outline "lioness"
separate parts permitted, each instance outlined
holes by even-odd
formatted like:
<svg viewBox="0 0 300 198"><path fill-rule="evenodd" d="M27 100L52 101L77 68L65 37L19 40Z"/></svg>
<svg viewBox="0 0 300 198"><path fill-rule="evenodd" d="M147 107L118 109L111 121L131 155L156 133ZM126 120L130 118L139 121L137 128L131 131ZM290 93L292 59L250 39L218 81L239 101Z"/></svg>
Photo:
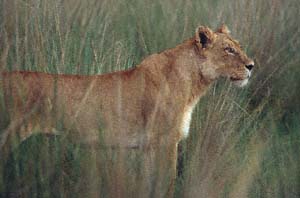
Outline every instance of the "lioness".
<svg viewBox="0 0 300 198"><path fill-rule="evenodd" d="M3 88L5 96L6 106L10 117L11 123L7 130L2 133L0 146L4 145L8 138L13 137L18 133L22 141L35 132L52 133L57 132L57 120L62 120L65 128L59 130L72 129L81 141L92 144L102 140L108 146L116 146L120 148L138 148L145 149L145 153L162 148L167 153L169 180L170 185L176 173L177 143L188 134L192 111L199 99L213 82L221 76L228 77L236 85L243 86L248 82L254 63L243 51L238 42L231 37L227 27L223 25L214 33L210 28L201 26L197 28L195 36L172 49L166 50L158 54L151 55L143 60L138 66L126 71L121 71L100 75L87 76L79 75L48 74L44 73L23 71L7 72L2 73ZM149 160L148 168L153 164L153 152Z"/></svg>

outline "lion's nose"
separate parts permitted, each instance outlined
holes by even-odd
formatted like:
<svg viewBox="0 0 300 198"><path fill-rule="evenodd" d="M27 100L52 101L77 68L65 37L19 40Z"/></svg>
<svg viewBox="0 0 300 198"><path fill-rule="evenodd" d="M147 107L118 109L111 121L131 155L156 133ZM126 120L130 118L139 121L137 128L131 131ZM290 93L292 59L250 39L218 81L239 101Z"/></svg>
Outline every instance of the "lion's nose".
<svg viewBox="0 0 300 198"><path fill-rule="evenodd" d="M255 64L248 64L244 66L250 71L253 69L254 65Z"/></svg>

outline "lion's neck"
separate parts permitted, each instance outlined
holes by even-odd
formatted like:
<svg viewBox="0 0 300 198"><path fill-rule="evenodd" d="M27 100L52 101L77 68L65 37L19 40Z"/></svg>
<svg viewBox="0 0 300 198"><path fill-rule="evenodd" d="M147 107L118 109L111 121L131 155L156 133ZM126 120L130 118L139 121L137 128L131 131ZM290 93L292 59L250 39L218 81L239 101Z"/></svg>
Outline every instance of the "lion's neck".
<svg viewBox="0 0 300 198"><path fill-rule="evenodd" d="M174 80L180 81L181 86L181 90L177 90L182 93L186 94L187 98L187 105L192 105L193 106L197 103L199 99L206 91L210 85L216 78L213 78L203 70L209 66L207 59L200 57L199 53L195 47L193 39L190 39L181 44L176 47L165 52L166 56L169 57L170 67L172 67L171 71L174 70L173 74L174 75L170 77L172 82ZM179 87L174 87L175 91Z"/></svg>
<svg viewBox="0 0 300 198"><path fill-rule="evenodd" d="M195 103L195 100L198 100L205 92L209 86L215 79L211 77L209 73L207 73L209 66L208 60L204 58L201 58L193 42L193 39L190 39L175 47L171 49L166 50L161 53L151 55L142 61L138 67L143 67L151 77L151 81L157 84L167 83L171 91L172 89L174 94L179 94L185 97L187 104Z"/></svg>
<svg viewBox="0 0 300 198"><path fill-rule="evenodd" d="M178 120L174 124L170 124L170 126L176 125L176 123L181 123L180 125L181 137L187 136L193 110L200 98L206 91L213 80L205 76L201 71L201 66L207 61L201 58L196 52L192 40L188 40L172 49L169 49L159 54L154 54L146 58L137 68L138 71L143 71L144 73L146 83L148 87L147 90L151 90L151 96L154 100L153 104L162 103L164 109L168 109L168 120Z"/></svg>
<svg viewBox="0 0 300 198"><path fill-rule="evenodd" d="M181 125L180 123L181 138L184 138L188 136L192 113L201 96L203 96L210 85L214 79L210 76L206 76L206 73L201 70L208 66L207 60L200 57L198 50L195 46L192 40L188 40L181 45L166 53L175 54L172 66L173 70L175 70L174 75L172 80L178 80L182 86L178 86L173 89L179 92L174 94L180 94L184 95L185 100L183 106L182 115L179 117Z"/></svg>
<svg viewBox="0 0 300 198"><path fill-rule="evenodd" d="M163 83L168 83L168 87L172 90L174 95L182 95L185 99L186 105L191 104L195 104L199 99L205 92L214 79L211 78L205 71L203 72L203 68L210 67L205 58L201 58L193 42L193 39L190 39L175 47L171 49L166 50L159 54L154 54L146 58L139 66L145 68L152 77L151 81L155 81L160 84Z"/></svg>

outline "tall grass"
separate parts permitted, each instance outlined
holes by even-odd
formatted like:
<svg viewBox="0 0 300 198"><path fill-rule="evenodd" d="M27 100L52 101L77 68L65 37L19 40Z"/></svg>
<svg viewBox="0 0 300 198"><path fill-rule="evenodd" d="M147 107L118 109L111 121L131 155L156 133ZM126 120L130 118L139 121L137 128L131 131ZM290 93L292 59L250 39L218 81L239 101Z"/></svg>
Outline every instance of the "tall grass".
<svg viewBox="0 0 300 198"><path fill-rule="evenodd" d="M281 0L264 1L256 0L247 0L231 1L227 0L151 1L125 0L121 1L111 0L90 0L86 1L74 0L1 0L0 5L0 65L2 70L30 70L54 73L83 74L97 74L130 68L150 54L172 47L193 35L195 28L199 25L206 25L215 28L223 22L229 26L233 36L241 42L248 55L254 58L256 65L250 85L243 89L233 87L229 81L222 79L214 84L206 96L202 98L193 115L190 136L181 143L180 166L181 173L176 182L175 197L300 197L300 160L299 156L300 140L300 66L300 28L298 24L300 4L298 0L285 1ZM49 197L82 197L82 195L109 197L111 192L107 191L112 183L119 182L119 188L128 189L127 197L137 196L132 192L140 186L135 186L129 178L125 186L109 170L114 160L132 159L131 167L123 177L137 173L142 153L132 153L125 157L120 157L119 151L99 152L75 145L66 138L58 137L47 139L39 135L30 139L15 149L7 162L2 162L0 177L0 196ZM0 131L7 127L9 120L5 113L1 90ZM103 156L110 160L100 163L95 163Z"/></svg>

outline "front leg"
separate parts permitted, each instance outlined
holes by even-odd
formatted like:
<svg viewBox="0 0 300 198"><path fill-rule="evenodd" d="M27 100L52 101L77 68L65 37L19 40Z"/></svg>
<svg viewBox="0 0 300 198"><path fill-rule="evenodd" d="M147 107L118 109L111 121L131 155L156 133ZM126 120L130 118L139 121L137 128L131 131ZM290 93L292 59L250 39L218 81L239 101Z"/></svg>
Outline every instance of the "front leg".
<svg viewBox="0 0 300 198"><path fill-rule="evenodd" d="M140 194L141 197L156 197L158 198L173 197L174 192L174 188L176 176L177 151L177 142L172 144L166 145L163 144L154 148L147 150L144 155L144 167L143 165L144 173L144 177L142 183L141 181L142 186Z"/></svg>
<svg viewBox="0 0 300 198"><path fill-rule="evenodd" d="M170 160L169 164L170 164L169 168L169 172L168 172L170 179L169 186L167 194L166 198L167 197L173 197L174 193L174 190L176 181L177 169L176 171L177 165L177 157L178 143L174 143L176 144L171 145L168 152L170 159L168 160Z"/></svg>

